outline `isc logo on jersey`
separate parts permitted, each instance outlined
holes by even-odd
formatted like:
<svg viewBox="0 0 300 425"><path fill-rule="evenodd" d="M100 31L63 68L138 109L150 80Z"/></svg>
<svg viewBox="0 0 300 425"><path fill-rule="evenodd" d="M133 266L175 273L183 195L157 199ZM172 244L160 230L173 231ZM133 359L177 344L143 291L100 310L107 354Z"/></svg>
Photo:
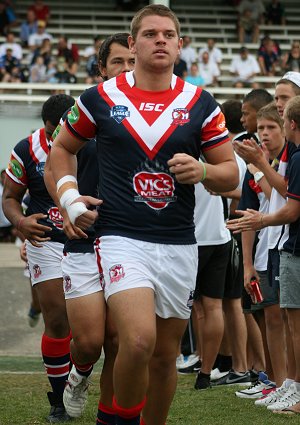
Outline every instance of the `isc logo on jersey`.
<svg viewBox="0 0 300 425"><path fill-rule="evenodd" d="M169 175L165 173L159 173L139 172L134 176L133 180L133 184L135 191L138 195L134 197L135 202L145 202L149 206L154 209L159 210L164 208L171 202L175 202L177 198L174 194L175 187L173 178Z"/></svg>
<svg viewBox="0 0 300 425"><path fill-rule="evenodd" d="M146 102L148 103L142 102L140 105L139 110L142 111L151 111L162 112L164 107L164 104L158 104L152 103Z"/></svg>

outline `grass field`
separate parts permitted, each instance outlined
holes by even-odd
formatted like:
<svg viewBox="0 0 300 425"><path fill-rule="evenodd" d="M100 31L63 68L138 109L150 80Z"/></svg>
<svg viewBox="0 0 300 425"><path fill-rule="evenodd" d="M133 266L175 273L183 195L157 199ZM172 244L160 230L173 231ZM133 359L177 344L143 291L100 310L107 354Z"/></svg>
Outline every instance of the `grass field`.
<svg viewBox="0 0 300 425"><path fill-rule="evenodd" d="M239 387L234 386L228 387L221 387L199 392L193 389L195 376L184 376L180 375L178 381L178 386L175 398L172 405L168 420L168 425L260 425L299 424L300 416L278 415L268 411L264 408L255 407L253 401L240 399L236 397L234 393ZM47 425L45 418L49 412L49 408L46 393L50 388L42 367L41 358L23 357L0 357L0 425ZM95 425L95 413L97 408L99 392L98 380L101 363L96 367L96 372L93 376L93 384L90 388L87 408L82 418L71 421L75 425Z"/></svg>

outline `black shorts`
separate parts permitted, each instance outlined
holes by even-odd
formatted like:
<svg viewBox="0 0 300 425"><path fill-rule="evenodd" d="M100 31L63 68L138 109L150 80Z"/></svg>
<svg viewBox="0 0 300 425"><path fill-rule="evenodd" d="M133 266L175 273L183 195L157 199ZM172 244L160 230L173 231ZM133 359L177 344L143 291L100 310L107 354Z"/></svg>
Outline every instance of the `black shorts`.
<svg viewBox="0 0 300 425"><path fill-rule="evenodd" d="M205 246L198 246L198 256L199 260L198 267L198 271L194 298L197 300L203 295L212 298L223 299L225 295L226 272L229 261L231 246L231 241L221 245Z"/></svg>

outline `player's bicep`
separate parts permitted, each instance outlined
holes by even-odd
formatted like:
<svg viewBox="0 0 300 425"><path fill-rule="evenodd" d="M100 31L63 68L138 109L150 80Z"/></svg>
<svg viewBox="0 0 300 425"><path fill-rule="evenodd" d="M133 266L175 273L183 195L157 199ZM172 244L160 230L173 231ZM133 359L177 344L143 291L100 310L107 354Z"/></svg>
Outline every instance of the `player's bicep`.
<svg viewBox="0 0 300 425"><path fill-rule="evenodd" d="M24 196L26 192L27 188L26 186L19 184L12 180L11 178L7 177L5 180L5 182L3 190L3 194L2 199L3 205L4 207L6 202L12 199L17 201L17 202L21 204Z"/></svg>
<svg viewBox="0 0 300 425"><path fill-rule="evenodd" d="M215 164L219 164L225 162L232 161L235 165L236 163L232 145L230 142L226 142L210 149L204 151L203 153L205 158L208 163L215 165Z"/></svg>
<svg viewBox="0 0 300 425"><path fill-rule="evenodd" d="M63 125L60 130L55 139L52 146L52 151L59 149L64 150L74 155L76 155L80 149L84 146L85 142L81 140L71 133L69 129L67 129L65 125Z"/></svg>

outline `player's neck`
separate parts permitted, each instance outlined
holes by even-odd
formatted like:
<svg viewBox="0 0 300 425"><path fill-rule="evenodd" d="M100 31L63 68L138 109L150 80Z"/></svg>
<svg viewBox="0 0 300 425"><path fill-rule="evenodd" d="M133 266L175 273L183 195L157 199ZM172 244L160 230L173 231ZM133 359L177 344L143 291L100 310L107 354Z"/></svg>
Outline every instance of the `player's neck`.
<svg viewBox="0 0 300 425"><path fill-rule="evenodd" d="M154 71L148 72L144 70L135 69L134 72L135 86L141 90L150 91L162 91L170 89L172 78L172 72L158 73L156 74L152 72Z"/></svg>

